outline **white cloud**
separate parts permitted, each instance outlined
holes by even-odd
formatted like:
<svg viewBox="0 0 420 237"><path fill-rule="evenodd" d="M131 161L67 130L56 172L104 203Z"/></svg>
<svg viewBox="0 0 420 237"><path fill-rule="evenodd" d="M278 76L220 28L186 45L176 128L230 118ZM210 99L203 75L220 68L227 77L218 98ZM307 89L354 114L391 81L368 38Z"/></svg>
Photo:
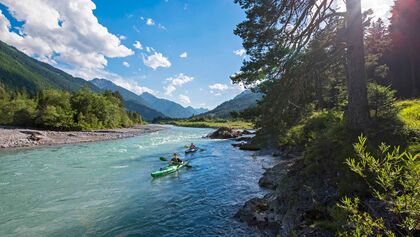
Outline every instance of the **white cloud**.
<svg viewBox="0 0 420 237"><path fill-rule="evenodd" d="M123 35L120 35L118 36L120 40L126 40L127 38L127 37Z"/></svg>
<svg viewBox="0 0 420 237"><path fill-rule="evenodd" d="M209 85L209 88L213 90L224 91L224 90L228 90L229 88L229 86L225 84L218 83L214 83L216 84Z"/></svg>
<svg viewBox="0 0 420 237"><path fill-rule="evenodd" d="M167 57L163 56L163 54L156 52L153 53L153 54L146 57L143 57L143 61L145 65L155 70L160 67L167 68L171 67L171 63Z"/></svg>
<svg viewBox="0 0 420 237"><path fill-rule="evenodd" d="M88 79L95 77L102 73L107 64L107 58L112 58L125 57L134 54L132 50L121 44L121 39L117 36L109 32L107 28L100 24L93 12L97 6L90 0L57 1L53 0L31 0L29 5L27 1L5 0L0 0L8 9L13 17L20 22L24 22L21 28L21 34L12 31L10 22L0 10L0 37L3 41L16 47L31 56L36 56L44 61L51 62L56 62L62 65L66 65L67 71L72 71L87 76Z"/></svg>
<svg viewBox="0 0 420 237"><path fill-rule="evenodd" d="M187 52L185 52L179 55L181 56L178 57L183 58L187 58L188 56Z"/></svg>
<svg viewBox="0 0 420 237"><path fill-rule="evenodd" d="M128 67L126 68L130 67L130 64L128 62L124 61L122 64L124 65L122 66Z"/></svg>
<svg viewBox="0 0 420 237"><path fill-rule="evenodd" d="M234 54L238 56L243 57L247 54L246 53L245 49L240 49L233 51Z"/></svg>
<svg viewBox="0 0 420 237"><path fill-rule="evenodd" d="M194 78L190 76L188 76L182 73L181 73L173 77L171 77L166 79L169 83L165 88L164 86L165 91L165 95L173 95L171 94L175 91L177 86L181 86L185 84L194 80Z"/></svg>
<svg viewBox="0 0 420 237"><path fill-rule="evenodd" d="M146 20L146 24L150 26L155 25L155 21L151 18L149 18Z"/></svg>
<svg viewBox="0 0 420 237"><path fill-rule="evenodd" d="M121 78L117 78L119 79L113 79L112 81L117 85L133 92L139 95L145 92L152 93L150 94L155 94L155 93L152 89L145 87L140 86L136 83L134 82L130 82Z"/></svg>
<svg viewBox="0 0 420 237"><path fill-rule="evenodd" d="M167 28L161 24L159 22L158 27L159 29L166 30Z"/></svg>
<svg viewBox="0 0 420 237"><path fill-rule="evenodd" d="M138 41L135 41L135 43L133 45L136 49L143 50L142 44Z"/></svg>
<svg viewBox="0 0 420 237"><path fill-rule="evenodd" d="M185 95L181 95L183 94L179 95L179 97L178 97L181 103L185 105L186 104L191 104L191 101L189 97Z"/></svg>

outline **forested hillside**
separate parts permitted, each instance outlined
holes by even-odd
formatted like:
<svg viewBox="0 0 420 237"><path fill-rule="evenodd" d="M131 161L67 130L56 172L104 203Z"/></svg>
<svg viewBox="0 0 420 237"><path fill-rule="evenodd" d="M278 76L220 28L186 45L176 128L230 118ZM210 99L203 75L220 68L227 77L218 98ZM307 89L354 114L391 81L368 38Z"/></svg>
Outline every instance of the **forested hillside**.
<svg viewBox="0 0 420 237"><path fill-rule="evenodd" d="M0 42L0 83L10 89L24 91L33 94L42 89L51 89L51 88L69 91L76 91L84 87L89 88L94 91L98 91L97 88L87 81L80 78L76 78L48 64L41 62L26 55L15 48L8 45L1 41Z"/></svg>
<svg viewBox="0 0 420 237"><path fill-rule="evenodd" d="M188 118L195 114L198 114L197 111L186 108L179 104L172 101L166 99L158 98L155 96L147 92L144 93L140 95L151 107L160 112L171 118Z"/></svg>
<svg viewBox="0 0 420 237"><path fill-rule="evenodd" d="M248 90L246 90L232 99L221 104L214 109L208 112L201 114L200 117L205 117L226 118L230 118L233 111L234 112L240 112L245 110L251 108L255 107L257 105L257 101L261 99L263 95L260 93L255 93Z"/></svg>
<svg viewBox="0 0 420 237"><path fill-rule="evenodd" d="M256 84L265 95L254 112L258 133L251 146L276 148L284 152L284 157L299 157L281 179L273 181L275 192L262 199L249 201L243 212L255 208L255 216L240 215L242 220L254 225L269 229L282 236L418 236L420 229L419 157L420 147L420 103L418 99L402 101L403 98L419 98L420 20L420 2L411 0L396 0L389 27L380 19L373 19L371 10L361 14L361 0L345 0L345 12L337 12L335 7L338 1L331 0L315 1L265 1L235 0L246 11L247 19L236 27L235 33L243 39L243 45L248 56L239 73L231 77L234 83Z"/></svg>
<svg viewBox="0 0 420 237"><path fill-rule="evenodd" d="M147 101L140 96L128 90L118 86L111 82L105 79L94 79L90 82L94 85L104 91L109 90L114 92L118 92L122 97L124 99L124 103L127 109L131 111L135 111L140 113L144 119L150 121L156 118L161 117L165 117L167 116L151 108Z"/></svg>

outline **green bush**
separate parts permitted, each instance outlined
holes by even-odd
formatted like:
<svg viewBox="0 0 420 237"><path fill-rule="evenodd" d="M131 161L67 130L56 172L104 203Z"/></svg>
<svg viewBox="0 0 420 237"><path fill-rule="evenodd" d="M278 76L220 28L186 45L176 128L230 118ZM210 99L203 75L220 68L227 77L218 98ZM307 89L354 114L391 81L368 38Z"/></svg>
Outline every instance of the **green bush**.
<svg viewBox="0 0 420 237"><path fill-rule="evenodd" d="M70 102L70 98L71 94L67 92L64 92L56 90L46 90L41 92L39 96L38 103L37 115L34 123L42 127L57 129L70 129L74 127L73 117L74 115L74 111L71 106Z"/></svg>
<svg viewBox="0 0 420 237"><path fill-rule="evenodd" d="M382 86L375 83L369 83L367 88L368 94L368 98L370 114L371 118L392 118L397 114L397 110L395 104L396 99L395 98L396 91L388 87Z"/></svg>
<svg viewBox="0 0 420 237"><path fill-rule="evenodd" d="M40 91L37 96L30 98L24 93L8 93L0 84L0 124L8 125L29 126L36 126L44 128L66 130L74 129L79 130L85 130L126 127L142 123L142 119L139 113L127 111L125 110L122 97L117 93L106 91L102 93L95 93L87 89L72 94L68 92L53 89Z"/></svg>
<svg viewBox="0 0 420 237"><path fill-rule="evenodd" d="M28 98L26 94L17 93L13 97L15 98L11 99L9 95L3 97L3 99L0 99L0 114L2 115L0 118L0 124L10 125L29 126L34 125L34 121L36 110L36 106L37 106L35 101Z"/></svg>
<svg viewBox="0 0 420 237"><path fill-rule="evenodd" d="M380 158L374 157L371 153L367 151L366 144L367 139L363 135L359 137L359 142L353 146L357 154L357 158L349 158L346 162L350 169L361 177L369 187L372 196L377 200L383 203L389 213L388 219L393 219L397 226L386 226L382 217L372 216L370 212L380 213L380 210L362 211L359 206L360 202L358 197L352 198L344 198L339 206L348 212L348 224L345 229L339 235L346 236L367 236L380 235L395 236L395 233L406 236L414 236L416 231L420 229L420 164L417 159L420 158L420 154L413 155L406 151L401 153L399 147L392 148L382 143L379 147Z"/></svg>
<svg viewBox="0 0 420 237"><path fill-rule="evenodd" d="M305 145L314 140L318 139L322 135L332 129L338 126L341 126L342 118L342 112L328 111L330 112L315 112L307 118L306 118L288 130L285 136L280 136L280 145Z"/></svg>
<svg viewBox="0 0 420 237"><path fill-rule="evenodd" d="M400 110L398 113L398 117L408 128L416 131L420 134L420 99L415 99L417 100L408 100L397 102L396 105Z"/></svg>

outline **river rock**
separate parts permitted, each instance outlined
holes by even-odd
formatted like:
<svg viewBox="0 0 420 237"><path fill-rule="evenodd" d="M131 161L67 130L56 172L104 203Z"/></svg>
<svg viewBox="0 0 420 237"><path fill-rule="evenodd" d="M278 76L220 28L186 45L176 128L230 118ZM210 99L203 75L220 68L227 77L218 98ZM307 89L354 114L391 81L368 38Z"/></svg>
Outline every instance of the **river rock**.
<svg viewBox="0 0 420 237"><path fill-rule="evenodd" d="M225 127L221 127L214 132L207 135L207 138L214 139L228 139L237 138L241 136L242 134L241 132L230 128Z"/></svg>
<svg viewBox="0 0 420 237"><path fill-rule="evenodd" d="M249 135L254 134L256 133L248 130L243 130L242 133L244 135Z"/></svg>
<svg viewBox="0 0 420 237"><path fill-rule="evenodd" d="M279 162L279 163L272 167L267 169L266 170L262 177L259 181L259 185L262 187L274 190L276 189L277 185L281 180L289 171L292 166L296 161L296 159L284 159Z"/></svg>
<svg viewBox="0 0 420 237"><path fill-rule="evenodd" d="M272 229L273 231L278 228L278 219L277 221L278 216L274 214L273 210L269 210L269 207L267 198L253 198L245 203L245 205L233 216L241 221L246 223L251 226L254 226L265 229Z"/></svg>

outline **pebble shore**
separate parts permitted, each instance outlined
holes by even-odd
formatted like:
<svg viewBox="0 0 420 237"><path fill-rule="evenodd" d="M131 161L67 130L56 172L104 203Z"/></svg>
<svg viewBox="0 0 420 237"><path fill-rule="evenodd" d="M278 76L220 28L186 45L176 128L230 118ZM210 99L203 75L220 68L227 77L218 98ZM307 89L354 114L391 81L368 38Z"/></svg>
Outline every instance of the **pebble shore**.
<svg viewBox="0 0 420 237"><path fill-rule="evenodd" d="M155 125L139 125L134 127L128 128L114 129L94 131L55 131L31 129L11 127L0 127L0 149L29 148L43 146L47 146L79 143L99 141L127 138L137 136L142 134L156 132L165 129L165 126Z"/></svg>

